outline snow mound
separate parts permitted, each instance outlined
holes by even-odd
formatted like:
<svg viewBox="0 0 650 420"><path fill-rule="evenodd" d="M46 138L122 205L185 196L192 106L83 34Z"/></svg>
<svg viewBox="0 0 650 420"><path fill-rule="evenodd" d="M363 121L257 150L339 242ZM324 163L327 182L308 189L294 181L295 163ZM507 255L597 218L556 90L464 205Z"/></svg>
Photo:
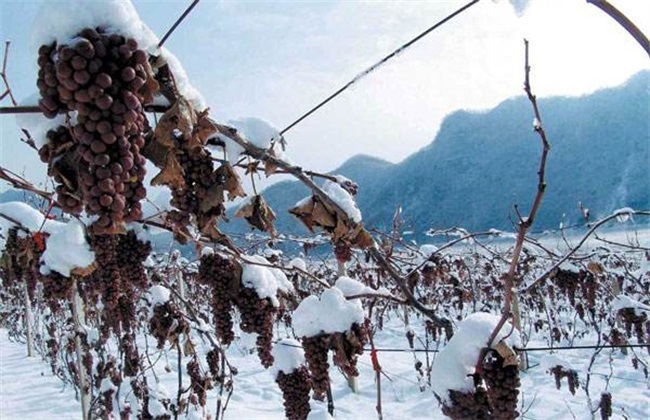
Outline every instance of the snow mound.
<svg viewBox="0 0 650 420"><path fill-rule="evenodd" d="M94 262L95 256L90 247L86 239L85 232L85 227L79 220L73 219L59 229L48 238L46 242L46 248L41 258L42 265L40 271L44 274L48 274L53 271L57 272L64 276L69 277L71 272L75 269L88 267Z"/></svg>
<svg viewBox="0 0 650 420"><path fill-rule="evenodd" d="M320 297L312 295L303 300L295 311L293 317L293 322L294 330L298 336L305 337L310 337L325 333L343 332L348 330L353 323L361 324L364 320L364 312L360 301L356 300L350 301L346 300L342 291L336 287L333 287L324 291Z"/></svg>
<svg viewBox="0 0 650 420"><path fill-rule="evenodd" d="M271 373L275 379L280 371L289 374L305 363L305 357L300 343L294 339L285 338L277 342L272 349L272 354L274 358L274 363L271 368Z"/></svg>
<svg viewBox="0 0 650 420"><path fill-rule="evenodd" d="M324 192L336 203L343 209L350 219L357 223L361 222L362 218L361 212L351 194L342 187L338 183L327 180L323 185Z"/></svg>
<svg viewBox="0 0 650 420"><path fill-rule="evenodd" d="M158 305L160 304L164 304L169 301L171 293L169 289L163 286L159 285L155 285L150 288L147 293L149 295L152 306Z"/></svg>
<svg viewBox="0 0 650 420"><path fill-rule="evenodd" d="M344 296L348 297L353 296L365 294L391 294L387 289L383 288L376 290L369 287L365 285L359 281L346 276L342 276L337 279L334 286L343 292Z"/></svg>
<svg viewBox="0 0 650 420"><path fill-rule="evenodd" d="M298 257L294 258L288 263L288 267L297 269L305 271L307 270L307 266L305 261L301 258Z"/></svg>
<svg viewBox="0 0 650 420"><path fill-rule="evenodd" d="M501 319L500 315L479 312L469 315L459 325L457 331L444 349L439 354L433 367L432 377L436 378L432 385L433 392L443 400L448 401L448 390L467 392L474 390L474 382L472 377L467 375L473 374L481 351L486 345L490 335ZM511 323L507 322L500 331L492 344L497 344L512 330L512 334L504 340L511 347L522 347L521 340L518 332L512 329Z"/></svg>
<svg viewBox="0 0 650 420"><path fill-rule="evenodd" d="M0 249L4 249L7 234L10 229L16 225L13 221L17 222L24 228L33 233L40 231L45 233L52 234L62 229L65 224L57 221L46 219L42 213L28 205L22 202L8 202L6 203L0 203ZM10 220L1 215L7 216Z"/></svg>
<svg viewBox="0 0 650 420"><path fill-rule="evenodd" d="M280 269L270 267L266 267L272 265L265 257L252 255L254 256L246 256L244 259L250 263L243 263L242 282L244 286L255 289L258 296L260 299L269 298L275 307L279 306L277 295L278 290L287 293L293 292L293 286L286 276Z"/></svg>
<svg viewBox="0 0 650 420"><path fill-rule="evenodd" d="M634 309L636 315L640 316L644 311L650 314L650 306L646 305L639 301L624 295L617 295L613 300L611 304L612 309L615 311L628 308L630 309Z"/></svg>

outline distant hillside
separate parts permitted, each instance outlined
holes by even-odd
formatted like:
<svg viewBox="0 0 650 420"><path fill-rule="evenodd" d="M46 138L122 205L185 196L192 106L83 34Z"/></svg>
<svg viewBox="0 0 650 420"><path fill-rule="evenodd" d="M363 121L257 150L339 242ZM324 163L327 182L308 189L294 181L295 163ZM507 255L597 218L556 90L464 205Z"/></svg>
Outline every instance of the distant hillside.
<svg viewBox="0 0 650 420"><path fill-rule="evenodd" d="M491 228L512 229L513 205L518 204L524 213L529 209L537 186L537 172L541 148L540 140L532 128L533 115L529 102L523 96L507 100L488 112L457 111L445 119L435 141L397 165L366 156L353 157L333 173L347 176L359 184L358 203L363 213L365 225L386 229L390 227L393 214L398 206L402 206L404 219L415 228L419 238L427 229L461 226L471 230ZM622 206L650 209L650 97L648 93L650 72L644 70L620 87L601 90L590 95L572 98L559 97L539 99L542 118L552 149L548 157L546 194L535 227L539 229L556 228L563 218L568 223L579 221L578 202L584 203L594 215L602 215ZM269 187L263 194L278 214L278 231L297 233L305 230L285 211L310 192L297 182L286 181Z"/></svg>

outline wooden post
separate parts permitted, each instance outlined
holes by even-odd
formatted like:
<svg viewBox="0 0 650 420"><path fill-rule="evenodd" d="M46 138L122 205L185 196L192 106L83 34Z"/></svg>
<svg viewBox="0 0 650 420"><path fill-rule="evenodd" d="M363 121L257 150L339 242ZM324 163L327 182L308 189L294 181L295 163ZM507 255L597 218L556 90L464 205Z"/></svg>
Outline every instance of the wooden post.
<svg viewBox="0 0 650 420"><path fill-rule="evenodd" d="M34 357L33 350L33 328L32 330L33 313L31 305L31 301L29 297L27 283L26 279L23 279L23 283L25 310L24 316L24 320L26 328L26 333L27 349L28 357Z"/></svg>
<svg viewBox="0 0 650 420"><path fill-rule="evenodd" d="M83 330L83 326L85 322L83 311L83 302L79 294L77 287L77 279L73 277L73 293L74 293L72 301L73 317L75 336L76 359L77 367L79 373L81 406L82 410L82 420L89 420L90 398L89 392L90 388L83 361L83 351L82 351L80 334Z"/></svg>

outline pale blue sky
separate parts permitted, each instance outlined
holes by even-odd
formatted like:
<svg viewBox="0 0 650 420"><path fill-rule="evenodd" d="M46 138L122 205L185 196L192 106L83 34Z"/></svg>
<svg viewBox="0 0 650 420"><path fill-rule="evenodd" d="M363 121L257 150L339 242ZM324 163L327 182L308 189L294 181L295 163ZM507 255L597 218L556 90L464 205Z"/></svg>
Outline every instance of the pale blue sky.
<svg viewBox="0 0 650 420"><path fill-rule="evenodd" d="M608 17L584 0L534 0L520 18L507 1L484 0L348 91L287 134L289 157L302 167L323 171L332 170L354 154L365 153L397 162L431 142L444 116L457 109L489 109L508 97L522 94L524 35L531 41L532 86L540 96L585 94L602 87L619 84L650 64L643 50ZM251 116L264 118L280 129L383 56L466 2L462 1L295 1L202 1L165 46L179 58L194 85L202 93L216 118L223 120ZM0 0L0 40L12 40L8 76L19 101L35 92L36 71L34 54L29 50L29 36L40 2ZM34 153L16 140L18 129L12 116L1 116L0 164L18 172L24 171L35 183L44 181L45 168ZM190 1L137 1L133 2L143 21L161 37ZM650 1L611 0L646 32L650 31Z"/></svg>

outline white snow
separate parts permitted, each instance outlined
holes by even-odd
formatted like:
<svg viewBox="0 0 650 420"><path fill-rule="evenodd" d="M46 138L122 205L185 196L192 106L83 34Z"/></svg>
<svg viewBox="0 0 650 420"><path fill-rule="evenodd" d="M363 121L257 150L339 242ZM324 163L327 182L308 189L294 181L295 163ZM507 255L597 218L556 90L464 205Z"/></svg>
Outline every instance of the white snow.
<svg viewBox="0 0 650 420"><path fill-rule="evenodd" d="M22 202L9 202L5 203L0 203L0 249L4 249L7 232L16 224L1 215L5 215L19 223L23 227L32 233L38 232L39 230L45 233L52 234L60 230L64 227L64 223L48 219L40 212L27 204Z"/></svg>
<svg viewBox="0 0 650 420"><path fill-rule="evenodd" d="M337 288L342 291L345 297L347 297L365 294L385 294L387 295L391 293L385 288L381 288L377 290L371 288L365 285L359 281L346 276L340 276L336 281L334 285Z"/></svg>
<svg viewBox="0 0 650 420"><path fill-rule="evenodd" d="M293 286L286 276L280 269L266 266L272 265L266 258L256 255L249 255L244 257L244 261L248 261L249 263L243 262L242 282L244 286L250 287L256 290L258 297L262 299L269 298L275 307L279 307L279 301L277 297L278 290L288 293L293 291Z"/></svg>
<svg viewBox="0 0 650 420"><path fill-rule="evenodd" d="M442 400L449 400L448 390L456 390L466 392L474 390L474 382L471 376L474 372L481 350L488 345L487 341L502 317L487 313L479 312L468 316L459 324L458 329L447 345L439 354L433 367L432 378L436 378L432 383L432 389ZM504 341L512 347L522 348L521 340L518 332L512 329L510 322L506 322L495 338L492 344L497 344L512 330L512 334Z"/></svg>
<svg viewBox="0 0 650 420"><path fill-rule="evenodd" d="M421 245L419 249L420 253L421 253L426 256L429 256L438 250L438 247L434 245L430 244L423 244L425 245Z"/></svg>
<svg viewBox="0 0 650 420"><path fill-rule="evenodd" d="M567 360L562 358L556 354L548 354L541 357L540 366L547 371L557 366L565 367L563 368L567 369L573 369L572 364Z"/></svg>
<svg viewBox="0 0 650 420"><path fill-rule="evenodd" d="M53 270L64 276L69 277L71 272L77 268L85 268L90 266L94 261L95 256L86 239L85 232L85 227L78 219L71 219L63 228L58 230L49 237L46 242L46 248L41 258L41 272L47 274Z"/></svg>
<svg viewBox="0 0 650 420"><path fill-rule="evenodd" d="M236 129L240 137L259 148L266 149L270 147L272 141L276 142L280 140L281 136L278 130L265 120L253 117L245 117L227 121L226 125ZM229 163L236 163L245 149L225 135L218 134L217 137L226 144L226 152ZM283 151L276 147L275 153L280 157L284 157Z"/></svg>
<svg viewBox="0 0 650 420"><path fill-rule="evenodd" d="M307 270L307 266L305 261L301 258L297 257L295 258L294 258L288 263L288 267L293 268L299 269L305 271Z"/></svg>
<svg viewBox="0 0 650 420"><path fill-rule="evenodd" d="M644 311L650 315L650 306L649 306L630 297L625 295L617 295L613 300L611 304L611 308L615 311L628 308L635 310L636 315L640 315Z"/></svg>
<svg viewBox="0 0 650 420"><path fill-rule="evenodd" d="M289 374L301 366L305 364L305 357L300 342L294 339L286 338L280 340L273 346L272 353L274 359L274 363L271 367L270 372L275 379L280 371L286 374Z"/></svg>
<svg viewBox="0 0 650 420"><path fill-rule="evenodd" d="M632 208L628 207L624 207L618 209L613 212L613 215L615 215L618 222L620 223L624 223L631 219L635 211Z"/></svg>
<svg viewBox="0 0 650 420"><path fill-rule="evenodd" d="M364 319L364 312L361 302L357 300L348 301L341 290L335 287L333 287L324 291L320 297L310 295L300 303L293 316L293 324L294 330L299 337L310 337L325 333L343 332L348 330L353 323L362 323Z"/></svg>
<svg viewBox="0 0 650 420"><path fill-rule="evenodd" d="M151 287L148 291L150 298L151 305L154 306L160 304L165 304L170 298L171 293L169 289L160 285L156 285Z"/></svg>
<svg viewBox="0 0 650 420"><path fill-rule="evenodd" d="M350 219L357 223L361 222L362 216L360 211L353 197L342 187L338 183L327 180L323 185L323 189L326 194L344 210Z"/></svg>

